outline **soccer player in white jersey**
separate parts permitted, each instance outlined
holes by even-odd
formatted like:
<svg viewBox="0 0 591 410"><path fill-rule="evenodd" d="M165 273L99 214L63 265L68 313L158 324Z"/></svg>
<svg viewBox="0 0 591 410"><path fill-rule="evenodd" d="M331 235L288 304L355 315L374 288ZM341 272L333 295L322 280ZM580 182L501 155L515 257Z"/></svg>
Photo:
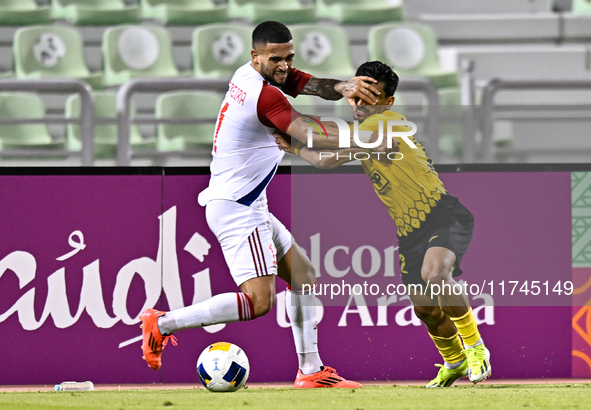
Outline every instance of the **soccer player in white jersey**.
<svg viewBox="0 0 591 410"><path fill-rule="evenodd" d="M378 91L372 86L373 80L367 77L357 77L345 82L327 79L319 79L291 67L294 55L294 47L290 31L283 24L276 22L263 22L253 30L252 61L239 68L232 77L215 126L210 186L200 194L199 203L206 206L206 217L209 226L218 239L231 273L241 292L220 294L198 304L168 312L149 309L141 314L143 333L143 354L150 367L155 370L160 369L162 350L174 332L183 329L257 318L269 312L275 303L275 275L288 283L287 313L290 320L299 361L299 368L294 386L298 388L338 387L350 388L361 387L359 383L346 380L338 375L334 369L324 365L318 353L314 295L301 293L302 284L315 284L315 273L311 264L283 224L270 213L267 207L266 189L285 153L277 147L273 133L276 128L286 133L301 132L298 122L299 114L291 106L285 94L295 97L299 94L317 95L325 99L361 98L374 105ZM338 139L324 138L322 143L337 148Z"/></svg>

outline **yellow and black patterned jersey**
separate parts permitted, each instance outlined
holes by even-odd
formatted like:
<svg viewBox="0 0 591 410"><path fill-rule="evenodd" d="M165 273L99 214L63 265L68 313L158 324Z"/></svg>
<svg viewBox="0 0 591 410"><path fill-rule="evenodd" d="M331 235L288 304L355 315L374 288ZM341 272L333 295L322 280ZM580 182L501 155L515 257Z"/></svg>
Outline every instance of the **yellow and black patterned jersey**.
<svg viewBox="0 0 591 410"><path fill-rule="evenodd" d="M433 166L431 161L426 155L424 148L413 137L409 137L418 148L412 148L401 139L397 138L399 152L403 155L403 159L388 161L378 160L377 155L372 155L369 159L361 161L363 168L370 179L377 194L387 207L390 214L397 226L399 236L405 236L414 231L420 229L428 214L430 214L437 205L443 195L447 194L443 184ZM386 130L387 121L403 121L407 119L402 115L389 110L382 113L370 116L359 125L359 130L378 132L380 122L383 122L383 129ZM407 131L408 127L402 126L393 127L393 131ZM401 157L398 153L397 158Z"/></svg>

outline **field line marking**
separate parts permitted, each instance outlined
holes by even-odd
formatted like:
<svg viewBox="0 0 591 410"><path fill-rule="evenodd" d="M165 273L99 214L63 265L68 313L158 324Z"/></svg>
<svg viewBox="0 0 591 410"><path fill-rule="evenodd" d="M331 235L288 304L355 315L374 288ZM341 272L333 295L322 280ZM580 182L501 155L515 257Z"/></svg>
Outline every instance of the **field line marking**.
<svg viewBox="0 0 591 410"><path fill-rule="evenodd" d="M136 337L135 337L126 341L122 342L119 344L119 348L122 348L132 344L136 342L141 341L143 336L141 335Z"/></svg>

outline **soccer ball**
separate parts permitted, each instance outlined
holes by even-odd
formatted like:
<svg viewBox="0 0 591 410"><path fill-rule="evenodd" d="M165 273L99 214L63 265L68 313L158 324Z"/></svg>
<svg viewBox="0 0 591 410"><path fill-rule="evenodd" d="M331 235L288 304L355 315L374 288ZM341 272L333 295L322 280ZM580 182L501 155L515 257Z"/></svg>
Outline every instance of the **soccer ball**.
<svg viewBox="0 0 591 410"><path fill-rule="evenodd" d="M244 386L249 375L250 368L248 358L241 348L231 343L219 342L208 346L200 355L197 362L197 374L202 384L209 390L215 392L233 392Z"/></svg>

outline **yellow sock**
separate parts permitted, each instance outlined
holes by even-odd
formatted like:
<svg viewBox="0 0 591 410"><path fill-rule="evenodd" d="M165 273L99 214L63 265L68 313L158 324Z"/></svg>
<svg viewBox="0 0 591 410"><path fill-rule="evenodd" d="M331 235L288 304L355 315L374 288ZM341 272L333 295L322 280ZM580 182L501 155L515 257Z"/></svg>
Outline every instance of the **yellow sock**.
<svg viewBox="0 0 591 410"><path fill-rule="evenodd" d="M463 352L463 346L458 332L454 336L447 338L439 337L429 334L433 340L436 346L439 351L445 362L450 363L456 363L461 361L465 359L465 355Z"/></svg>
<svg viewBox="0 0 591 410"><path fill-rule="evenodd" d="M450 317L450 318L457 328L460 335L465 345L469 346L473 346L479 341L481 337L476 324L474 317L472 313L472 308L470 307L467 313L460 317L456 318Z"/></svg>

